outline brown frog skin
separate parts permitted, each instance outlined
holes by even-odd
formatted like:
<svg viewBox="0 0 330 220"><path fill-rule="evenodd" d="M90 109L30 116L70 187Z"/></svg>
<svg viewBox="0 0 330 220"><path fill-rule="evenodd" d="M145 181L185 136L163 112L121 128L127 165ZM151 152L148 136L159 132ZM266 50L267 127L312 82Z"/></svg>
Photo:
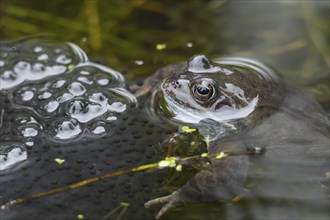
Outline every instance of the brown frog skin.
<svg viewBox="0 0 330 220"><path fill-rule="evenodd" d="M245 59L233 58L223 59L213 63L203 55L198 55L191 58L187 64L178 64L165 67L159 70L152 76L145 81L145 85L141 87L131 87L137 97L152 91L151 98L151 113L175 124L199 127L204 119L217 123L224 128L224 132L213 134L208 145L208 153L212 154L227 151L239 151L252 149L256 147L265 149L264 155L227 157L222 160L211 159L211 169L201 171L178 190L167 196L151 200L145 204L146 208L161 203L166 203L156 216L157 219L171 208L191 203L215 201L227 201L241 192L248 175L253 177L257 176L255 166L264 170L264 175L275 167L277 172L273 172L272 183L264 187L256 187L256 193L265 189L271 191L274 184L274 192L281 196L281 192L276 191L275 182L294 182L294 178L301 179L305 182L316 179L320 182L325 172L329 171L329 119L318 104L309 98L296 88L276 75L273 71L258 62ZM316 193L320 198L327 194L317 188ZM304 192L294 193L289 197L295 198ZM207 127L209 123L203 123L203 127ZM254 169L250 168L253 163Z"/></svg>

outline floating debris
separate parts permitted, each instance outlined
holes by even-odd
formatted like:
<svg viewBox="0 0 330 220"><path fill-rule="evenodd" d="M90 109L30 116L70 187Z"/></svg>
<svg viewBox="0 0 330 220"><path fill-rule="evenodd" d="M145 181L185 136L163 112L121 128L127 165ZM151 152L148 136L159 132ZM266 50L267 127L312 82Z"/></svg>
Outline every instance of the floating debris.
<svg viewBox="0 0 330 220"><path fill-rule="evenodd" d="M57 164L62 165L65 161L65 160L60 158L56 158L54 159Z"/></svg>
<svg viewBox="0 0 330 220"><path fill-rule="evenodd" d="M162 50L166 49L167 45L165 44L157 44L156 46L156 50Z"/></svg>
<svg viewBox="0 0 330 220"><path fill-rule="evenodd" d="M196 128L191 128L188 126L183 126L181 129L182 131L190 133L193 132L197 131L196 130Z"/></svg>

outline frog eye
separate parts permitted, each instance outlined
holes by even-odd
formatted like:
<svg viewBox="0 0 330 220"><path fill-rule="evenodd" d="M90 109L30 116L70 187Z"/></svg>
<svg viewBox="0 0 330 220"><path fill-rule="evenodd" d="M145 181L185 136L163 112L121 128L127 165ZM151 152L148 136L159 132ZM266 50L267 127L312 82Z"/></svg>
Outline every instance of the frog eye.
<svg viewBox="0 0 330 220"><path fill-rule="evenodd" d="M196 100L197 98L197 101L208 101L213 96L214 92L214 88L212 84L210 82L206 81L202 81L200 82L196 82L193 87L193 95Z"/></svg>

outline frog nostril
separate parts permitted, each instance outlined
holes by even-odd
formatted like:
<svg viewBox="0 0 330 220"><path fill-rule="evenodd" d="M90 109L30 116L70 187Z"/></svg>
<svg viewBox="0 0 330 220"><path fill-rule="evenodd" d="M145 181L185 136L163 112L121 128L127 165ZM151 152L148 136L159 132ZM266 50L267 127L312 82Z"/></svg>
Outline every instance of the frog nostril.
<svg viewBox="0 0 330 220"><path fill-rule="evenodd" d="M178 82L180 81L173 81L172 80L171 85L174 89L179 88L181 88L182 85Z"/></svg>

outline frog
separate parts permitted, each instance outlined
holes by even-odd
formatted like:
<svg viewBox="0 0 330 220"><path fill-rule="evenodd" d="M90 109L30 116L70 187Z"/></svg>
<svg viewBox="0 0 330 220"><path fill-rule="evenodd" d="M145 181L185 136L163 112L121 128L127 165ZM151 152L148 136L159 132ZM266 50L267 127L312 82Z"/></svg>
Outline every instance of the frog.
<svg viewBox="0 0 330 220"><path fill-rule="evenodd" d="M260 168L264 169L263 176L266 180L267 174L272 167L276 167L277 172L273 172L273 182L285 182L294 177L303 179L307 182L307 178L317 181L324 180L325 173L329 172L329 119L327 115L319 104L291 83L284 79L272 69L258 61L250 59L233 57L218 59L213 61L201 54L192 57L187 62L166 66L158 70L144 81L142 85L132 85L129 89L138 97L149 96L147 112L154 117L179 126L186 125L197 128L207 142L207 154L218 154L222 152L253 151L257 152L264 151L259 155L240 155L219 160L210 157L210 168L199 172L182 186L170 194L162 197L152 199L145 203L146 208L157 205L164 204L155 218L158 219L171 209L190 204L216 201L228 202L243 191L245 183L250 176L257 177L260 173ZM317 189L319 197L330 193ZM264 190L273 190L257 187L256 192ZM297 194L292 194L293 198L297 197Z"/></svg>

